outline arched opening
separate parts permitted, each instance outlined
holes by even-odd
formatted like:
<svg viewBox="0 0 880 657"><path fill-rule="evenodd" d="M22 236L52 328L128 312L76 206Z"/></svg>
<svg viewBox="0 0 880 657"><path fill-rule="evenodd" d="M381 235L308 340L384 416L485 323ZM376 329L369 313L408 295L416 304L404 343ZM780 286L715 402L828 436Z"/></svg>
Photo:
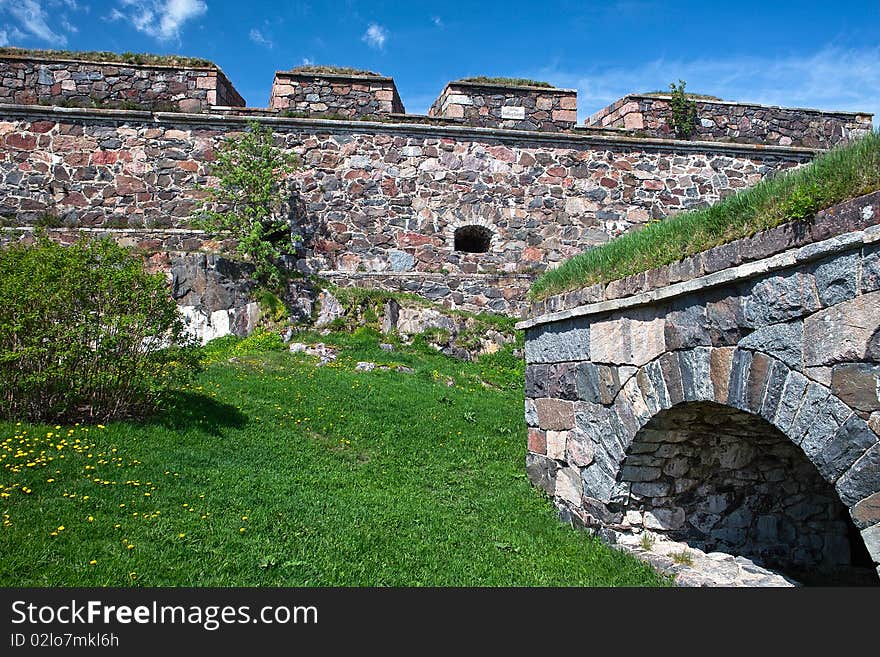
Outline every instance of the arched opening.
<svg viewBox="0 0 880 657"><path fill-rule="evenodd" d="M758 416L712 402L696 402L673 407L656 415L638 432L623 462L618 481L628 484L629 494L622 510L630 522L707 552L715 551L745 556L769 568L775 569L805 584L846 585L877 584L877 575L865 546L832 485L825 481L800 448L772 425Z"/></svg>
<svg viewBox="0 0 880 657"><path fill-rule="evenodd" d="M467 253L485 253L489 251L491 241L492 233L488 228L478 225L468 225L456 229L454 235L454 250Z"/></svg>

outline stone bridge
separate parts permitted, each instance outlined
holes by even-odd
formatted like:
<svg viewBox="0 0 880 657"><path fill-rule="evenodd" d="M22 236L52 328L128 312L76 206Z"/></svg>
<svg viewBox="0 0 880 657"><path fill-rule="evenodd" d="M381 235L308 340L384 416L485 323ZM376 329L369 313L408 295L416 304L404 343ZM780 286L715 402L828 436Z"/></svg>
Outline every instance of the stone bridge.
<svg viewBox="0 0 880 657"><path fill-rule="evenodd" d="M715 551L747 557L805 583L876 583L880 551L880 228L880 191L823 211L812 222L785 225L640 275L551 298L533 306L532 318L518 325L526 331L526 420L529 427L527 469L531 481L552 496L565 519L598 532L613 543L647 531L709 553Z"/></svg>

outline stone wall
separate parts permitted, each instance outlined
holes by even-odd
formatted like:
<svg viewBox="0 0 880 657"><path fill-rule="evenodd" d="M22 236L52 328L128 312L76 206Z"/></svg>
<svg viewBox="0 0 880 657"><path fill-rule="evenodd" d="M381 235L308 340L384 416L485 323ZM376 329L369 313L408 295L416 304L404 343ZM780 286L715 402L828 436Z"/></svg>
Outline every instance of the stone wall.
<svg viewBox="0 0 880 657"><path fill-rule="evenodd" d="M753 184L769 173L808 161L815 153L802 149L721 145L706 147L615 138L487 131L477 128L256 117L275 131L277 144L297 154L302 165L289 180L296 220L307 237L299 264L304 271L345 274L371 273L510 276L535 274L591 246L668 214L708 203ZM71 228L186 229L199 196L198 186L212 183L210 169L219 141L245 127L245 119L228 116L185 116L179 114L5 106L0 110L0 214L9 222L35 223L49 213L54 222ZM455 231L468 226L481 226L491 233L488 253L455 251ZM510 307L523 307L522 295Z"/></svg>
<svg viewBox="0 0 880 657"><path fill-rule="evenodd" d="M831 209L818 220L815 234L789 226L756 239L757 248L776 254L749 257L749 240L695 259L704 267L678 271L679 282L669 283L672 268L631 281L630 294L576 305L531 319L519 325L526 330L526 420L530 428L528 470L533 482L550 493L569 518L612 536L649 530L691 540L706 549L728 549L792 570L817 568L837 577L864 576L861 566L880 563L880 337L880 192ZM844 524L828 498L831 488L850 516ZM844 552L850 566L840 574Z"/></svg>
<svg viewBox="0 0 880 657"><path fill-rule="evenodd" d="M96 62L57 58L40 58L18 55L0 54L0 103L35 105L40 104L114 107L132 105L148 108L178 109L187 112L200 112L214 106L244 106L245 102L219 68L211 67L150 65L115 62Z"/></svg>
<svg viewBox="0 0 880 657"><path fill-rule="evenodd" d="M441 94L429 110L429 116L462 119L469 125L509 129L556 132L570 130L577 123L577 99L575 90L541 87L500 85L485 83L458 81L448 83Z"/></svg>
<svg viewBox="0 0 880 657"><path fill-rule="evenodd" d="M310 116L334 116L352 118L385 116L392 113L405 113L405 109L400 99L393 78L376 75L353 75L313 73L290 71L278 71L275 75L269 102L269 108Z"/></svg>
<svg viewBox="0 0 880 657"><path fill-rule="evenodd" d="M836 112L797 108L787 108L753 104L695 99L697 117L691 139L698 140L805 146L813 148L828 148L839 142L865 135L872 130L872 115L868 113ZM671 122L670 95L628 95L589 117L585 122L587 126L624 128L648 136L671 138L675 137Z"/></svg>

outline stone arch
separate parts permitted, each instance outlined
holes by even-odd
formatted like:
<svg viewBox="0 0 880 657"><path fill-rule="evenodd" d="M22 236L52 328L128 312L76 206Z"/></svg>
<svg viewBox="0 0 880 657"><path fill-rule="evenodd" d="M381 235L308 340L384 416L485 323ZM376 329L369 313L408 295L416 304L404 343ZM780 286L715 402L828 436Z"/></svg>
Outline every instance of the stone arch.
<svg viewBox="0 0 880 657"><path fill-rule="evenodd" d="M849 514L875 564L880 560L876 547L880 493L880 446L877 435L855 411L831 393L829 388L808 378L772 355L731 347L697 347L686 350L665 353L639 368L630 368L627 380L618 382L613 399L606 397L603 403L591 403L577 416L577 430L581 440L588 438L593 451L591 463L580 470L584 491L581 514L597 519L602 524L626 523L626 513L634 484L624 471L641 447L643 433L668 411L698 403L755 418L781 436L812 465ZM588 367L600 370L603 366L587 363Z"/></svg>

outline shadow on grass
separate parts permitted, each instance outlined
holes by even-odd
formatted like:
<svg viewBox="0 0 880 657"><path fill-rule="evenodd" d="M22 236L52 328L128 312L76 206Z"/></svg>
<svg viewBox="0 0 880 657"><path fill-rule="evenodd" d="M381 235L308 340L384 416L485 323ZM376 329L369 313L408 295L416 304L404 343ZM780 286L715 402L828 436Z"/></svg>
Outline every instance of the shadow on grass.
<svg viewBox="0 0 880 657"><path fill-rule="evenodd" d="M249 419L235 406L221 402L206 395L185 391L175 391L168 396L161 411L146 422L149 424L158 425L171 430L183 430L197 428L213 436L221 436L226 428L243 428Z"/></svg>

